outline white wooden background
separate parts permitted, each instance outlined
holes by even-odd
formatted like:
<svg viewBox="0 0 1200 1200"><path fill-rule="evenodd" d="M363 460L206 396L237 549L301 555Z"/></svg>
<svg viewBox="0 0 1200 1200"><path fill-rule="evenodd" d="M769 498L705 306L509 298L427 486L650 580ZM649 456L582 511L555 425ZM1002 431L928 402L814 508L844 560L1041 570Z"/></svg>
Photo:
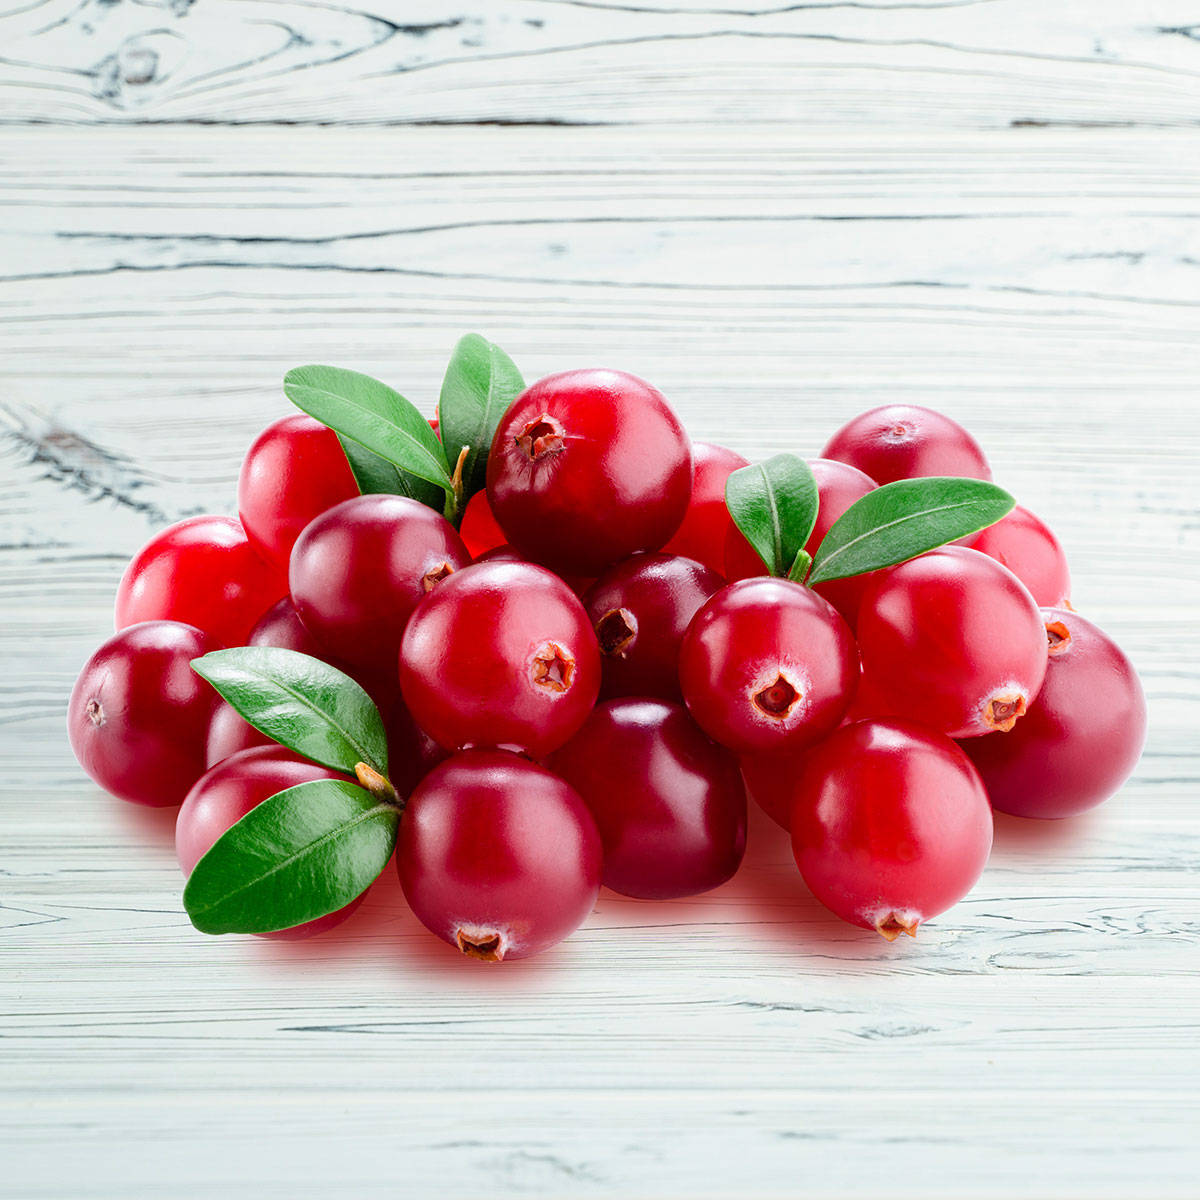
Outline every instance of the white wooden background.
<svg viewBox="0 0 1200 1200"><path fill-rule="evenodd" d="M371 9L283 0L11 0L0 16L0 1197L256 1196L1177 1197L1200 1195L1200 155L1200 4L1178 0L491 0L377 0ZM1057 526L1074 562L1076 604L1118 636L1144 673L1153 718L1146 758L1122 795L1096 814L1061 825L999 820L994 858L975 893L911 941L891 945L829 919L799 884L783 837L756 819L744 872L716 895L653 905L605 895L585 929L544 959L490 970L461 962L414 924L389 873L344 932L299 947L199 936L181 914L171 817L111 802L80 775L62 734L65 699L78 666L109 630L111 597L124 561L154 528L189 512L230 511L239 456L259 425L286 410L278 380L289 365L328 360L380 374L429 407L454 339L475 328L507 347L529 377L588 362L632 368L665 389L694 432L754 455L786 447L811 453L852 412L887 399L929 403L967 421L986 444L1000 479Z"/></svg>

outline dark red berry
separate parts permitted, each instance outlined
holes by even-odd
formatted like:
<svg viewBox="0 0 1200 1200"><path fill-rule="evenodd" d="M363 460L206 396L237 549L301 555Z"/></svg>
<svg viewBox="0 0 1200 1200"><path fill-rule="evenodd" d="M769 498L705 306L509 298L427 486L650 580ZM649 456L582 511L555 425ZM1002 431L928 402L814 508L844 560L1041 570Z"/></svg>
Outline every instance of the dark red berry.
<svg viewBox="0 0 1200 1200"><path fill-rule="evenodd" d="M835 433L822 452L822 458L842 461L858 468L880 485L903 479L931 476L952 476L991 480L991 470L978 443L961 425L938 412L918 406L895 404L872 409L854 418Z"/></svg>
<svg viewBox="0 0 1200 1200"><path fill-rule="evenodd" d="M800 871L815 897L841 918L894 940L901 932L915 936L918 925L945 911L968 892L984 870L992 842L992 818L983 787L969 760L951 740L907 721L859 722L840 729L810 752L797 782L791 820L793 848Z"/></svg>
<svg viewBox="0 0 1200 1200"><path fill-rule="evenodd" d="M743 755L739 762L748 796L779 825L785 829L790 829L792 807L794 803L798 777L811 748L806 747L798 751L772 754L762 753Z"/></svg>
<svg viewBox="0 0 1200 1200"><path fill-rule="evenodd" d="M1008 570L984 554L961 547L945 547L878 574L864 596L857 629L863 672L860 703L870 715L908 719L953 737L972 737L1012 728L1036 697L1046 670L1045 634L1039 610L1024 586Z"/></svg>
<svg viewBox="0 0 1200 1200"><path fill-rule="evenodd" d="M601 875L601 839L583 801L567 783L535 764L504 752L470 751L453 757L428 774L411 796L400 826L396 862L404 893L415 915L426 927L467 956L489 962L522 958L541 952L565 938L583 922L596 901Z"/></svg>
<svg viewBox="0 0 1200 1200"><path fill-rule="evenodd" d="M1060 543L1048 526L1027 509L1017 506L1008 516L975 536L971 546L1006 566L1026 587L1039 605L1047 607L1059 607L1070 598L1070 574L1065 554Z"/></svg>
<svg viewBox="0 0 1200 1200"><path fill-rule="evenodd" d="M473 565L447 578L416 610L405 631L399 658L401 687L406 703L421 727L446 749L499 746L521 749L539 758L563 743L580 727L597 699L600 681L600 653L585 610L566 584L548 571L529 564L496 561Z"/></svg>
<svg viewBox="0 0 1200 1200"><path fill-rule="evenodd" d="M498 425L488 462L488 499L508 542L529 559L565 574L592 575L639 550L659 550L681 526L691 491L691 451L687 434L660 392L647 383L623 372L595 369L561 373L536 382L514 401Z"/></svg>
<svg viewBox="0 0 1200 1200"><path fill-rule="evenodd" d="M318 517L302 532L293 550L290 568L291 595L300 618L332 656L341 661L374 673L391 670L407 620L418 604L446 578L469 563L471 558L456 531L440 514L412 499L389 495L365 495L346 501Z"/></svg>
<svg viewBox="0 0 1200 1200"><path fill-rule="evenodd" d="M156 535L129 563L118 586L115 615L117 630L148 620L174 620L197 627L225 646L242 646L251 628L262 612L287 592L286 577L255 552L238 521L222 516L198 516L181 521Z"/></svg>
<svg viewBox="0 0 1200 1200"><path fill-rule="evenodd" d="M603 883L614 891L639 898L664 899L693 895L715 888L733 876L744 854L746 818L745 792L734 755L708 739L680 705L649 699L618 699L598 706L578 733L548 760L547 766L574 787L595 817L603 845Z"/></svg>
<svg viewBox="0 0 1200 1200"><path fill-rule="evenodd" d="M700 726L718 742L740 753L784 751L818 740L838 726L853 696L859 669L852 635L842 619L825 600L800 584L773 578L755 578L732 584L718 592L698 612L684 638L680 654L680 682L689 709Z"/></svg>
<svg viewBox="0 0 1200 1200"><path fill-rule="evenodd" d="M1071 610L1047 608L1042 613L1049 644L1049 658L1044 684L1026 715L1011 732L964 741L963 747L980 772L994 808L1020 817L1066 818L1096 806L1116 793L1136 766L1145 741L1147 717L1145 697L1136 672L1124 653L1103 631Z"/></svg>
<svg viewBox="0 0 1200 1200"><path fill-rule="evenodd" d="M226 759L208 771L189 792L179 812L176 827L176 852L184 876L189 876L199 861L223 833L258 805L279 792L306 782L322 779L345 779L342 775L304 759L276 745L244 750ZM296 940L312 936L340 924L357 908L361 901L360 897L338 911L291 928L261 935L270 939Z"/></svg>
<svg viewBox="0 0 1200 1200"><path fill-rule="evenodd" d="M343 501L359 495L359 490L336 433L307 415L297 414L274 421L254 440L242 464L238 484L238 511L248 538L262 556L286 571L292 546L305 527L316 517Z"/></svg>
<svg viewBox="0 0 1200 1200"><path fill-rule="evenodd" d="M81 766L95 782L116 796L145 806L178 805L205 769L205 737L218 694L190 668L190 661L220 647L212 638L192 626L170 621L152 621L130 626L109 639L87 661L73 689L68 708L68 730L71 746Z"/></svg>
<svg viewBox="0 0 1200 1200"><path fill-rule="evenodd" d="M725 488L730 473L750 465L743 456L722 446L701 442L692 442L693 472L691 496L682 524L664 548L665 553L691 558L702 563L719 574L725 574L725 547L730 530L736 530L726 505Z"/></svg>
<svg viewBox="0 0 1200 1200"><path fill-rule="evenodd" d="M692 617L707 600L724 586L723 577L692 559L665 554L638 554L606 570L583 596L583 603L597 636L602 658L602 694L606 697L631 696L654 696L666 699L681 698L678 674L680 645Z"/></svg>
<svg viewBox="0 0 1200 1200"><path fill-rule="evenodd" d="M507 538L496 521L489 504L486 492L481 491L472 496L465 509L460 527L460 535L470 554L476 560L486 553L504 546Z"/></svg>

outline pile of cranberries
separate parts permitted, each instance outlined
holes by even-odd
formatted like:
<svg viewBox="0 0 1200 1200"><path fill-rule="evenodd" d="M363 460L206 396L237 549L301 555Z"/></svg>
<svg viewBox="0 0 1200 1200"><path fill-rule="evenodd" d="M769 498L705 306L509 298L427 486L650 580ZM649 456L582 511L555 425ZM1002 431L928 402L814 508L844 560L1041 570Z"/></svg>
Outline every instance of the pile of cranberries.
<svg viewBox="0 0 1200 1200"><path fill-rule="evenodd" d="M274 421L249 448L238 481L238 517L193 516L157 534L131 561L116 593L116 633L86 663L70 699L69 738L83 769L111 794L142 805L180 805L175 844L185 875L247 812L288 787L345 775L279 746L225 702L190 664L219 647L280 647L325 661L360 683L384 717L399 825L394 859L408 904L427 927L470 957L491 961L528 956L555 944L584 922L602 885L629 897L664 899L698 894L729 881L744 857L747 794L790 833L799 872L814 895L842 919L893 939L953 906L978 880L992 847L993 809L1023 817L1068 818L1111 797L1135 766L1145 737L1145 701L1135 672L1116 644L1070 606L1067 561L1052 531L1020 506L988 529L885 569L817 584L771 575L726 506L726 480L749 464L732 449L691 441L661 392L619 371L578 369L530 385L499 415L486 459L486 483L451 519L407 495L363 493L336 433L305 414ZM850 507L886 483L924 477L991 478L978 443L954 421L921 407L890 405L850 420L809 464L819 495L818 517L804 548L810 556ZM357 903L270 936L305 937L344 920Z"/></svg>

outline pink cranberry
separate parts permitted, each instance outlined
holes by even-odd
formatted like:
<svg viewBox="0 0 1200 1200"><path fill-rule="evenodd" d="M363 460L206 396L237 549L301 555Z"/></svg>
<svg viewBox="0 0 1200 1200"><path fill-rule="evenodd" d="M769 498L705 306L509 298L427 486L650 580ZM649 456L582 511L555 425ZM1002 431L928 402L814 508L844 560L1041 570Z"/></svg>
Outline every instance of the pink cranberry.
<svg viewBox="0 0 1200 1200"><path fill-rule="evenodd" d="M401 690L414 719L441 745L452 750L473 746L517 748L539 758L565 742L582 724L597 699L600 681L600 653L585 610L566 584L545 569L527 564L498 561L475 564L449 577L417 608L405 631L399 658Z"/></svg>
<svg viewBox="0 0 1200 1200"><path fill-rule="evenodd" d="M1008 516L975 536L972 547L1004 565L1025 585L1039 605L1050 607L1060 606L1070 598L1070 574L1065 554L1060 543L1048 526L1027 509L1017 506Z"/></svg>
<svg viewBox="0 0 1200 1200"><path fill-rule="evenodd" d="M798 781L791 818L793 848L799 869L815 897L841 918L894 940L901 932L915 936L918 925L945 911L968 892L984 870L992 842L991 810L978 775L963 752L949 739L908 721L860 722L840 729L811 751Z"/></svg>
<svg viewBox="0 0 1200 1200"><path fill-rule="evenodd" d="M725 574L725 546L731 530L737 532L726 505L725 488L729 474L750 464L743 456L722 446L701 442L692 442L693 474L691 496L682 524L664 549L665 553L690 558L721 574Z"/></svg>
<svg viewBox="0 0 1200 1200"><path fill-rule="evenodd" d="M687 705L698 724L719 743L739 753L785 751L818 740L838 726L854 694L859 669L853 638L846 624L827 602L803 585L779 579L758 577L732 584L715 594L698 612L684 637L680 654L680 682Z"/></svg>
<svg viewBox="0 0 1200 1200"><path fill-rule="evenodd" d="M118 630L143 621L167 619L193 625L224 646L241 646L259 615L286 592L285 576L256 553L237 520L221 516L200 516L181 521L156 535L132 560L119 583L114 621Z"/></svg>
<svg viewBox="0 0 1200 1200"><path fill-rule="evenodd" d="M918 406L895 404L873 409L854 418L835 433L824 449L822 458L842 461L858 468L880 485L903 479L931 476L951 476L991 480L991 470L978 443L961 425L938 412Z"/></svg>
<svg viewBox="0 0 1200 1200"><path fill-rule="evenodd" d="M151 621L130 626L109 639L87 661L73 689L68 708L68 732L71 746L81 766L96 783L117 797L139 804L159 807L179 804L204 770L204 749L207 726L217 700L216 692L190 668L190 661L220 647L200 629L173 621Z"/></svg>
<svg viewBox="0 0 1200 1200"><path fill-rule="evenodd" d="M732 877L742 860L745 844L746 810L745 793L735 757L711 741L694 723L680 705L651 699L618 699L598 706L578 733L549 759L548 766L576 789L597 821L604 852L603 883L619 893L640 898L666 899L693 895L715 888Z"/></svg>
<svg viewBox="0 0 1200 1200"><path fill-rule="evenodd" d="M681 698L678 674L680 645L692 617L707 600L724 586L723 578L695 560L664 554L637 554L606 570L583 596L583 603L597 636L602 658L602 694L606 697L629 696L655 696L667 699Z"/></svg>
<svg viewBox="0 0 1200 1200"><path fill-rule="evenodd" d="M601 841L593 820L582 800L569 785L541 767L510 754L496 751L470 751L454 756L428 774L411 796L400 826L396 863L404 893L415 915L426 927L467 956L489 962L522 958L541 952L565 938L583 922L597 899L601 872Z"/></svg>
<svg viewBox="0 0 1200 1200"><path fill-rule="evenodd" d="M644 381L622 372L595 369L564 372L536 382L512 403L497 428L488 463L488 496L492 511L511 544L529 559L565 574L592 575L637 551L660 549L680 527L689 502L692 473L690 440L661 393Z"/></svg>
<svg viewBox="0 0 1200 1200"><path fill-rule="evenodd" d="M1092 808L1115 794L1136 766L1145 741L1147 718L1145 697L1135 669L1119 647L1096 626L1071 610L1048 608L1042 611L1049 644L1049 658L1044 684L1028 713L1011 732L964 741L963 747L979 771L995 809L1018 816L1062 819Z"/></svg>
<svg viewBox="0 0 1200 1200"><path fill-rule="evenodd" d="M261 803L281 791L313 780L346 778L337 773L301 758L276 745L243 750L211 768L190 790L179 812L176 828L176 849L179 862L185 877L190 875L199 861L224 832ZM362 903L360 896L338 911L291 928L257 936L283 940L299 940L330 929L345 920Z"/></svg>

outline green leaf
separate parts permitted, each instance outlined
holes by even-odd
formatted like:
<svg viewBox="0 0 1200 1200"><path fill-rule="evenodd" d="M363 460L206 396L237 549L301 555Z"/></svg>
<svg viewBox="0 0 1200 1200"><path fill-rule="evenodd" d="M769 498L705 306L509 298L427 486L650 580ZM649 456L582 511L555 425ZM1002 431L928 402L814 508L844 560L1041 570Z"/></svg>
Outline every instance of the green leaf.
<svg viewBox="0 0 1200 1200"><path fill-rule="evenodd" d="M732 519L773 576L790 577L794 566L802 568L804 564L799 558L816 522L819 501L817 484L807 463L794 454L779 454L763 462L734 471L726 481L726 503Z"/></svg>
<svg viewBox="0 0 1200 1200"><path fill-rule="evenodd" d="M403 470L357 442L338 433L338 437L362 494L393 494L410 498L441 512L444 505L444 492L441 488Z"/></svg>
<svg viewBox="0 0 1200 1200"><path fill-rule="evenodd" d="M292 650L269 647L242 647L215 651L192 661L193 670L209 682L250 724L284 746L323 765L352 774L360 761L387 776L387 742L382 719L373 701L355 680L320 660Z"/></svg>
<svg viewBox="0 0 1200 1200"><path fill-rule="evenodd" d="M307 782L280 792L259 805L228 829L198 862L183 891L184 906L194 926L203 933L261 933L290 928L337 911L364 892L383 870L394 849L400 812L351 782L325 779Z"/></svg>
<svg viewBox="0 0 1200 1200"><path fill-rule="evenodd" d="M852 505L831 528L816 552L810 584L864 574L900 563L993 525L1013 510L1016 501L1008 492L989 482L967 478L931 477L896 481L872 491Z"/></svg>
<svg viewBox="0 0 1200 1200"><path fill-rule="evenodd" d="M284 392L296 406L344 437L356 442L403 470L452 494L453 488L442 445L427 421L409 401L382 382L353 371L325 365L309 365L290 370L284 378Z"/></svg>
<svg viewBox="0 0 1200 1200"><path fill-rule="evenodd" d="M462 475L464 501L485 487L487 458L497 424L504 412L526 386L519 371L504 351L477 334L468 334L459 341L450 360L441 390L438 409L447 462L453 469L463 447L467 449Z"/></svg>

